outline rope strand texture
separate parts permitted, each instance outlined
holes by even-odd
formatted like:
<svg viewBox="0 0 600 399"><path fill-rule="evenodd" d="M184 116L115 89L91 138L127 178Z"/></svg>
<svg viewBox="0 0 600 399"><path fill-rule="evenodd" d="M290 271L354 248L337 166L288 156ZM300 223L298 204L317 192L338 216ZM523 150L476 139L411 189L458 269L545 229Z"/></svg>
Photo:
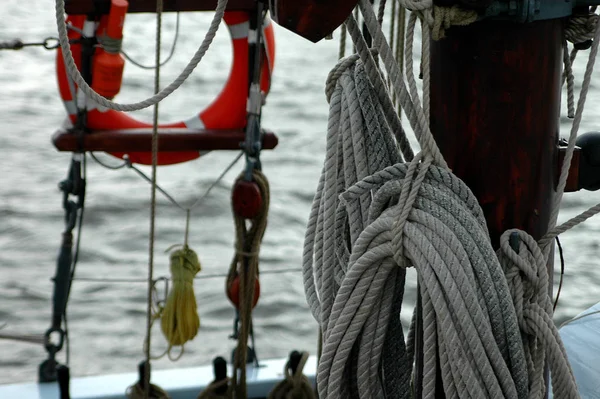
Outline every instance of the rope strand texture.
<svg viewBox="0 0 600 399"><path fill-rule="evenodd" d="M501 236L501 247L498 251L498 257L505 270L506 277L510 286L513 303L519 304L516 308L518 321L523 335L523 340L530 379L530 398L543 398L545 393L544 370L545 361L548 361L552 376L553 395L558 398L578 398L576 382L568 362L566 353L559 335L558 330L552 320L552 302L548 292L548 276L545 258L542 251L533 237L520 230L508 230ZM519 238L518 252L509 245L509 240L512 234L516 234Z"/></svg>
<svg viewBox="0 0 600 399"><path fill-rule="evenodd" d="M424 397L435 394L436 344L439 346L444 385L447 391L476 396L527 397L526 363L516 318L502 270L489 243L484 218L475 198L464 184L445 169L419 164L420 155L409 165L395 163L399 157L394 146L385 147L392 137L387 125L368 124L381 110L363 105L377 103L377 97L360 62L342 75L332 96L326 161L311 213L305 244L304 266L305 288L309 304L322 329L324 345L317 376L320 397L329 398L345 397L353 370L357 367L356 384L358 397L383 397L383 384L379 373L387 326L391 317L391 296L383 293L401 290L390 277L397 269L397 261L405 256L419 270L424 302L425 347L430 349L425 355ZM411 363L399 365L405 385L400 392L410 392ZM404 239L395 248L393 231L401 226ZM404 212L406 223L396 223Z"/></svg>
<svg viewBox="0 0 600 399"><path fill-rule="evenodd" d="M310 216L305 241L303 272L307 300L322 333L323 348L317 375L319 396L324 398L355 397L367 398L408 397L411 391L410 378L416 346L414 326L423 322L423 378L414 391L427 398L436 397L438 368L445 395L452 398L476 397L539 398L545 396L544 367L547 360L552 373L553 390L557 397L578 398L577 389L564 348L552 319L552 308L548 292L544 253L531 237L520 231L521 249L512 253L505 235L502 250L496 255L491 246L483 214L475 198L466 185L450 172L429 130L427 82L423 84L425 94L421 105L411 65L402 73L382 33L369 0L360 0L359 7L373 39L373 50L366 45L354 16L349 17L346 24L358 54L340 61L329 77L326 90L330 106L325 162ZM390 346L387 334L394 335L390 320L398 320L402 297L404 267L413 266L417 269L423 312L413 319L407 343L397 347L395 363L381 353ZM394 132L402 149L405 132L392 126L399 118L388 115L389 95L374 57L375 52L383 62L390 82L421 146L422 152L412 158L412 152L403 148L408 164L391 161L398 154L386 147ZM417 13L435 33L435 18L423 1L412 4ZM412 62L412 40L417 18L412 15L407 30L406 58ZM588 86L598 44L595 39L583 83ZM572 131L576 133L587 90L582 90ZM423 72L428 73L428 50L423 46ZM402 385L389 388L389 375L400 376L395 383ZM425 28L424 39L430 31Z"/></svg>
<svg viewBox="0 0 600 399"><path fill-rule="evenodd" d="M111 101L96 93L85 81L75 64L68 39L67 29L65 17L65 0L56 0L56 19L59 36L59 42L62 50L67 72L70 77L85 94L90 99L103 107L119 111L135 111L150 107L158 103L178 89L191 74L196 67L201 61L209 48L221 23L227 4L228 0L218 0L215 14L208 31L202 43L188 64L177 78L160 92L145 100L136 103L128 104L119 104Z"/></svg>
<svg viewBox="0 0 600 399"><path fill-rule="evenodd" d="M197 311L197 305L193 287L193 281L195 276L201 269L200 263L195 252L185 245L184 248L174 251L170 256L170 266L173 284L172 288L161 315L161 329L166 338L169 343L169 352L172 346L182 346L197 335L200 325L199 317Z"/></svg>

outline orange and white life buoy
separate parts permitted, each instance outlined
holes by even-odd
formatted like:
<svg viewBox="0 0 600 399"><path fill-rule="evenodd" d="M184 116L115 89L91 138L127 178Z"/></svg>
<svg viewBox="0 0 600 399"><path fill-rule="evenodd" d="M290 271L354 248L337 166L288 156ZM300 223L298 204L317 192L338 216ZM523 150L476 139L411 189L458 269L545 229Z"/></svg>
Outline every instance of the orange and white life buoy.
<svg viewBox="0 0 600 399"><path fill-rule="evenodd" d="M229 30L232 39L233 61L229 78L221 92L209 106L198 114L185 121L161 125L160 128L218 129L243 129L246 125L249 78L249 40L254 40L254 34L250 32L250 16L247 12L237 11L226 11L223 18ZM92 131L101 130L115 130L151 128L151 124L137 120L126 113L102 108L95 104L79 104L72 94L76 89L66 73L62 53L59 49L56 61L59 91L72 124L76 122L78 110L87 106L86 128ZM66 22L74 28L69 30L69 38L73 43L71 47L77 67L81 68L82 46L76 42L81 37L81 32L86 36L101 36L106 28L108 16L103 17L99 23L87 21L85 15L70 15ZM273 68L275 56L275 43L273 26L268 18L263 28L266 52L261 71L261 91L266 95L270 89L271 72ZM194 159L200 155L197 150L187 152L164 152L158 154L158 165L176 164ZM110 154L122 158L127 155L132 163L151 164L151 153L146 152L112 153ZM78 100L85 102L85 97Z"/></svg>

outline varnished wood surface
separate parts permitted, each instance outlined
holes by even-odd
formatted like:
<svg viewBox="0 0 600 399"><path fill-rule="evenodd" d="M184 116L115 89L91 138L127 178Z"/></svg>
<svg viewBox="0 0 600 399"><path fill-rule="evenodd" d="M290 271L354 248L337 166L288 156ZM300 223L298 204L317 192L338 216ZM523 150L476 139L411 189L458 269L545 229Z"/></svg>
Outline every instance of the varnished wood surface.
<svg viewBox="0 0 600 399"><path fill-rule="evenodd" d="M280 25L305 38L314 42L318 42L325 37L330 34L346 20L354 8L358 4L358 0L270 0L273 19Z"/></svg>
<svg viewBox="0 0 600 399"><path fill-rule="evenodd" d="M99 151L120 153L137 152L151 152L152 129L128 129L126 130L98 131L84 134L80 142L79 135L65 130L58 130L53 137L53 143L58 150L71 152L82 151ZM245 132L241 130L199 130L177 129L159 129L159 152L180 152L218 150L241 150L241 144L245 139ZM273 132L263 131L263 149L270 150L277 146L278 140Z"/></svg>
<svg viewBox="0 0 600 399"><path fill-rule="evenodd" d="M525 24L487 21L449 30L445 39L432 43L431 120L432 130L441 149L454 173L466 182L478 199L485 213L494 247L498 247L500 235L509 228L523 229L538 239L545 233L548 225L558 159L560 80L562 60L561 40L562 29L560 20L548 20Z"/></svg>

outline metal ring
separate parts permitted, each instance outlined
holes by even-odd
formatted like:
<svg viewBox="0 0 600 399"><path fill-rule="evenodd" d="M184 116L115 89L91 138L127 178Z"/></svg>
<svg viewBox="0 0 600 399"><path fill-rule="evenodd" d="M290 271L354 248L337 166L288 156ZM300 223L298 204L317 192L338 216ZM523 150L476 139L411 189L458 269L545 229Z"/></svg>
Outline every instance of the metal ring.
<svg viewBox="0 0 600 399"><path fill-rule="evenodd" d="M49 353L54 354L61 350L64 344L66 333L62 328L56 328L52 327L45 332L44 339L44 344L45 348ZM58 333L60 338L58 345L56 345L50 341L50 338L53 333Z"/></svg>
<svg viewBox="0 0 600 399"><path fill-rule="evenodd" d="M52 50L57 49L60 45L58 38L53 37L49 37L45 39L43 43L43 47L48 50Z"/></svg>

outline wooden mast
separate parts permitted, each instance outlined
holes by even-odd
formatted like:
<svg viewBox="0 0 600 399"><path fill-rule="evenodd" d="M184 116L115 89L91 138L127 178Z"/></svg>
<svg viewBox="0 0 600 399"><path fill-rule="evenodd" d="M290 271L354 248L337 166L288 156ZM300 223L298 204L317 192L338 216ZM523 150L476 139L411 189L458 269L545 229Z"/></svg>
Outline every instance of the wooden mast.
<svg viewBox="0 0 600 399"><path fill-rule="evenodd" d="M442 152L453 172L469 186L478 199L485 213L493 247L498 248L500 235L509 228L521 228L538 240L547 232L558 160L558 142L562 54L562 24L560 20L545 20L528 23L516 23L500 21L483 21L464 27L455 27L448 30L446 38L431 43L431 129Z"/></svg>
<svg viewBox="0 0 600 399"><path fill-rule="evenodd" d="M559 161L558 145L562 59L562 22L556 19L524 23L497 21L483 21L464 27L455 27L447 31L447 37L431 44L431 130L451 170L471 188L484 211L493 247L499 248L499 238L506 229L517 228L526 231L537 240L547 232ZM551 255L548 264L550 295L552 290L553 260ZM445 397L442 390L438 397Z"/></svg>

